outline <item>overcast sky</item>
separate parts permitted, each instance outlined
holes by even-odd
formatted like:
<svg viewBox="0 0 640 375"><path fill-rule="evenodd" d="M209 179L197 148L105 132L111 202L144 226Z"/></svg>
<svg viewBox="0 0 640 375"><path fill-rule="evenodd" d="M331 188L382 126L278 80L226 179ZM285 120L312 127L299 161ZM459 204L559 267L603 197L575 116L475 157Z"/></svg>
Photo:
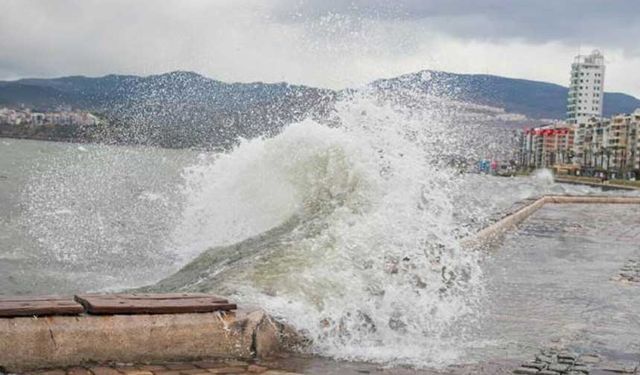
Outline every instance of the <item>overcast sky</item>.
<svg viewBox="0 0 640 375"><path fill-rule="evenodd" d="M605 90L624 92L640 97L640 0L362 0L358 1L314 0L0 0L0 79L119 73L145 75L177 70L191 70L222 81L282 81L334 88L360 85L374 79L427 69L466 73L484 73L546 81L567 85L570 65L574 55L597 48L605 54L607 65Z"/></svg>

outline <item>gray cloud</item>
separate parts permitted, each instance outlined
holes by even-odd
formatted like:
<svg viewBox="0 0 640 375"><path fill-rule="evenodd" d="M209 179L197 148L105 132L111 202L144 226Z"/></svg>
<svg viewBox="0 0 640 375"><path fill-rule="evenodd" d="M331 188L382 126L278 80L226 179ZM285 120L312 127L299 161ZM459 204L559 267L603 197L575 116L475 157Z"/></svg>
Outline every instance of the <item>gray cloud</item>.
<svg viewBox="0 0 640 375"><path fill-rule="evenodd" d="M305 22L309 19L323 17L332 13L352 16L399 21L404 20L418 20L424 26L464 38L502 40L516 38L537 43L559 41L575 44L604 44L608 46L624 48L634 53L640 53L640 23L637 18L640 13L640 1L634 0L435 0L354 0L350 1L330 0L292 0L281 2L275 11L280 20L295 22Z"/></svg>
<svg viewBox="0 0 640 375"><path fill-rule="evenodd" d="M383 0L214 0L0 0L0 80L31 76L54 76L76 74L99 75L111 73L149 74L179 69L192 70L226 81L286 81L328 87L355 86L376 78L425 69L436 69L461 72L480 72L550 81L566 85L569 63L580 47L602 49L610 62L606 88L640 95L640 81L628 78L636 75L640 60L640 24L640 2L635 0L543 0L443 0L437 1Z"/></svg>

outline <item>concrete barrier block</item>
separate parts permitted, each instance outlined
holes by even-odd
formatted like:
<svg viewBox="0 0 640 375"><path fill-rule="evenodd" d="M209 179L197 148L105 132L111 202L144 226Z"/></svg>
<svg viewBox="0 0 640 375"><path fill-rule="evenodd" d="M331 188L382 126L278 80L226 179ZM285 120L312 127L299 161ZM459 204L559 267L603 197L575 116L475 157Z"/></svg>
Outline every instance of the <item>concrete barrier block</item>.
<svg viewBox="0 0 640 375"><path fill-rule="evenodd" d="M242 328L247 326L240 323L246 318L237 319L234 313L202 313L204 314L83 316L72 317L58 316L39 318L24 318L0 319L0 364L5 370L10 371L51 367L65 367L90 362L96 363L113 361L126 362L181 360L204 358L252 358L253 332Z"/></svg>

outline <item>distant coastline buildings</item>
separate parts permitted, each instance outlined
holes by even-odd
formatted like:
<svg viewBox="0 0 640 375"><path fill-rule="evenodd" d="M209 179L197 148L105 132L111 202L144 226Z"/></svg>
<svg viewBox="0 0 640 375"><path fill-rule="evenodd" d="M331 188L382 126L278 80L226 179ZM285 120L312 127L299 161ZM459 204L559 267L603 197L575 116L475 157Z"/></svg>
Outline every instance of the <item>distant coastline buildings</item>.
<svg viewBox="0 0 640 375"><path fill-rule="evenodd" d="M58 110L49 112L43 112L33 111L30 109L0 108L0 124L18 126L34 126L57 125L82 126L90 126L97 125L99 121L98 117L88 112L80 111L75 111L68 108L62 108Z"/></svg>
<svg viewBox="0 0 640 375"><path fill-rule="evenodd" d="M539 168L554 168L557 172L616 178L640 179L640 108L629 114L619 114L609 118L603 118L605 64L603 55L597 50L590 54L577 56L571 66L571 78L567 101L567 117L565 121L525 130L520 135L519 158L518 162L524 169Z"/></svg>
<svg viewBox="0 0 640 375"><path fill-rule="evenodd" d="M46 111L42 111L21 107L0 107L0 137L7 138L19 138L39 140L80 142L90 141L101 132L104 121L95 115L85 111L73 110L68 107L61 107Z"/></svg>

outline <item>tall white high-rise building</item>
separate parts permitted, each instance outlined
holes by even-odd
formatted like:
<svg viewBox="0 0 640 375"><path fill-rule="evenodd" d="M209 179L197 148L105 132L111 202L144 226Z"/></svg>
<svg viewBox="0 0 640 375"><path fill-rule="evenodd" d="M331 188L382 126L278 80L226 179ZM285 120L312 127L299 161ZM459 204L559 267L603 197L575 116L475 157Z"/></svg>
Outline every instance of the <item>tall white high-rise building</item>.
<svg viewBox="0 0 640 375"><path fill-rule="evenodd" d="M602 118L603 110L604 78L605 72L604 57L599 51L595 50L589 55L579 55L575 57L571 70L571 82L569 88L567 108L567 122L575 124L584 124L591 118Z"/></svg>

